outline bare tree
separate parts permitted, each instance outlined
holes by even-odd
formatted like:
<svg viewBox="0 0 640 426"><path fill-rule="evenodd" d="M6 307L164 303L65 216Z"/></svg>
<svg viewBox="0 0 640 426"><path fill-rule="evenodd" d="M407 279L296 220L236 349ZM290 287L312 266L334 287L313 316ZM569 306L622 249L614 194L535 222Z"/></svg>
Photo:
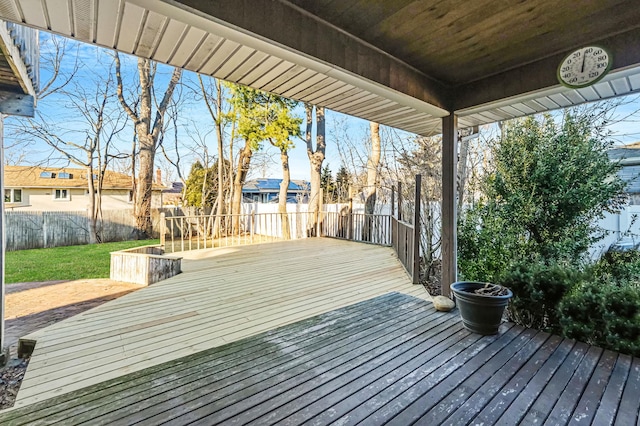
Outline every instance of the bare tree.
<svg viewBox="0 0 640 426"><path fill-rule="evenodd" d="M381 144L379 124L374 122L370 122L371 151L367 163L367 180L364 193L365 197L365 205L364 209L365 215L365 221L363 229L363 240L371 242L373 229L373 216L375 209L379 180L379 169L381 154Z"/></svg>
<svg viewBox="0 0 640 426"><path fill-rule="evenodd" d="M305 102L306 130L305 139L310 166L310 177L311 187L309 201L310 220L307 231L310 236L314 236L316 232L319 212L322 202L320 195L321 191L321 179L322 167L325 157L326 146L325 135L325 112L323 107L315 106L316 114L316 145L314 150L312 139L313 112L314 106Z"/></svg>
<svg viewBox="0 0 640 426"><path fill-rule="evenodd" d="M138 174L134 212L138 237L149 237L152 233L151 208L152 187L154 174L154 163L156 151L164 130L164 122L165 114L176 86L179 83L182 71L178 67L174 69L161 101L157 103L155 98L154 81L156 74L156 64L149 59L139 58L137 67L140 89L133 105L125 99L121 70L120 56L116 52L115 56L117 89L117 95L121 105L133 123L138 147L139 169ZM155 104L157 107L154 115L153 110Z"/></svg>
<svg viewBox="0 0 640 426"><path fill-rule="evenodd" d="M110 72L105 75L91 72L83 72L82 79L77 78L83 65L78 59L79 54L74 55L71 62L65 59L74 45L59 37L49 37L45 42L47 47L41 59L43 67L50 73L50 79L43 84L38 94L39 102L58 106L64 103L64 108L57 108L55 117L45 116L41 107L36 113L36 117L13 124L14 135L18 145L31 144L34 139L43 141L67 162L81 167L85 170L89 205L89 241L93 243L101 241L102 191L106 170L111 161L123 157L114 146L118 135L125 127L125 120L120 111L115 107L114 82Z"/></svg>

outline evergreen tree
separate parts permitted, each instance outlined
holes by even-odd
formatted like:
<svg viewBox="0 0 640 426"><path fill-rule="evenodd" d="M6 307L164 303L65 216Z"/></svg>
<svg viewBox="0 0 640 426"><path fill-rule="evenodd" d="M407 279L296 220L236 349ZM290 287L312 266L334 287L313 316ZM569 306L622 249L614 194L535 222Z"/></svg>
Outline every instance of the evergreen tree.
<svg viewBox="0 0 640 426"><path fill-rule="evenodd" d="M322 169L321 178L321 188L323 189L324 197L324 202L330 203L335 202L336 198L335 189L335 183L333 179L332 173L328 164Z"/></svg>
<svg viewBox="0 0 640 426"><path fill-rule="evenodd" d="M351 177L348 171L343 164L338 171L336 175L335 183L336 191L336 199L338 203L342 203L348 201L349 193L349 186L351 181Z"/></svg>

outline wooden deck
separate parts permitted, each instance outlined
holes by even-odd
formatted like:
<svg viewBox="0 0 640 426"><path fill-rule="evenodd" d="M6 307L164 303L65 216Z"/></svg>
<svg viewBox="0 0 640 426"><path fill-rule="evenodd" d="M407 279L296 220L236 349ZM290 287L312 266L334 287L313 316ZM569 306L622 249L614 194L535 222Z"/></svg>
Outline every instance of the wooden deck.
<svg viewBox="0 0 640 426"><path fill-rule="evenodd" d="M345 306L394 291L428 299L428 295L422 286L413 285L390 248L323 238L258 245L184 252L183 268L184 273L135 292L25 337L36 345L17 399L16 407L27 405L174 360Z"/></svg>
<svg viewBox="0 0 640 426"><path fill-rule="evenodd" d="M38 403L0 414L2 425L81 424L131 425L240 424L381 425L550 424L637 425L640 406L640 359L634 358L510 324L502 324L499 335L482 337L462 329L457 313L439 313L425 300L397 293L392 293L362 302L219 347L168 362Z"/></svg>

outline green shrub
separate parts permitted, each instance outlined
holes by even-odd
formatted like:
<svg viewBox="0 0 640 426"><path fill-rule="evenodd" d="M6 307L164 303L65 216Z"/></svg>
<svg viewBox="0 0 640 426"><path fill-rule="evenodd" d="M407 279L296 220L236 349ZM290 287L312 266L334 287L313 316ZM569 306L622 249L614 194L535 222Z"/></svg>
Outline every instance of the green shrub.
<svg viewBox="0 0 640 426"><path fill-rule="evenodd" d="M552 332L560 332L558 312L558 306L563 297L579 284L583 278L581 272L573 268L555 264L549 265L539 262L521 263L513 268L503 276L499 283L511 289L515 293L508 309L510 320L526 327Z"/></svg>
<svg viewBox="0 0 640 426"><path fill-rule="evenodd" d="M577 287L563 299L559 306L560 325L564 336L608 349L630 354L636 356L640 356L640 289L636 286L629 283L600 281L596 279L588 281Z"/></svg>
<svg viewBox="0 0 640 426"><path fill-rule="evenodd" d="M592 273L594 277L604 281L611 281L618 284L628 282L633 282L637 283L640 279L640 251L636 250L631 250L622 252L610 250L603 255L592 267Z"/></svg>

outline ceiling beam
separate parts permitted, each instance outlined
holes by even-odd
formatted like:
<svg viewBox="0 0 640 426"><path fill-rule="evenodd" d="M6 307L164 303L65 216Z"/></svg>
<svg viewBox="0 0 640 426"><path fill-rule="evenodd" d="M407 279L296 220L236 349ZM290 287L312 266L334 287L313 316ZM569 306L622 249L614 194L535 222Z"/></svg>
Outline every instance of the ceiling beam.
<svg viewBox="0 0 640 426"><path fill-rule="evenodd" d="M326 22L296 6L284 1L262 0L220 0L213 2L206 0L163 0L167 3L186 8L195 13L226 24L304 55L340 69L356 77L362 77L379 86L389 88L395 91L436 107L441 111L434 111L436 116L444 116L443 111L449 109L449 100L447 87L398 59Z"/></svg>
<svg viewBox="0 0 640 426"><path fill-rule="evenodd" d="M452 105L454 112L498 101L503 101L556 87L561 88L556 76L557 68L561 61L571 51L566 51L546 58L508 71L457 87L452 98ZM593 44L605 47L612 54L613 63L610 74L633 67L640 67L640 27L630 31L607 38L583 44L584 46ZM574 46L578 48L582 46Z"/></svg>

